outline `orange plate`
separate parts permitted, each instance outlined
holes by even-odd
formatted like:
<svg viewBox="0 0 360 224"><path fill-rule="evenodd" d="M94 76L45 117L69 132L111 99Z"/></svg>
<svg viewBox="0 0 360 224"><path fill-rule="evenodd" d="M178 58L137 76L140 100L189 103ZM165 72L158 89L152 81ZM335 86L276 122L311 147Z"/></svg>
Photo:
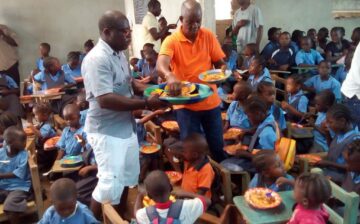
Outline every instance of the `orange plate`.
<svg viewBox="0 0 360 224"><path fill-rule="evenodd" d="M23 129L27 136L35 135L34 134L34 133L32 129L30 128L25 128Z"/></svg>
<svg viewBox="0 0 360 224"><path fill-rule="evenodd" d="M53 88L45 90L45 94L54 94L59 93L61 88Z"/></svg>
<svg viewBox="0 0 360 224"><path fill-rule="evenodd" d="M224 151L225 151L230 155L235 155L236 153L236 151L240 150L244 150L244 151L248 149L248 147L244 145L244 146L240 144L235 144L237 145L228 145L224 147Z"/></svg>
<svg viewBox="0 0 360 224"><path fill-rule="evenodd" d="M165 129L169 131L179 131L179 126L177 122L175 121L165 121L161 123L161 126Z"/></svg>
<svg viewBox="0 0 360 224"><path fill-rule="evenodd" d="M144 207L152 206L155 205L155 202L147 196L146 195L143 199L143 203ZM172 195L170 195L169 200L172 200L170 201L175 202L176 200L176 198Z"/></svg>
<svg viewBox="0 0 360 224"><path fill-rule="evenodd" d="M323 159L319 156L317 155L305 154L301 154L303 155L298 155L299 158L307 159L310 163L316 163L322 160Z"/></svg>
<svg viewBox="0 0 360 224"><path fill-rule="evenodd" d="M28 100L32 100L33 96L32 98L32 95L22 95L24 96L20 96L20 100L27 101Z"/></svg>
<svg viewBox="0 0 360 224"><path fill-rule="evenodd" d="M253 207L257 209L269 209L277 207L281 204L282 200L279 194L278 193L266 188L254 188L247 190L244 195L244 197L247 203ZM271 192L271 197L267 197L265 193L268 193Z"/></svg>
<svg viewBox="0 0 360 224"><path fill-rule="evenodd" d="M171 184L175 184L181 180L182 178L182 174L180 172L172 171L167 171L165 172L170 180Z"/></svg>
<svg viewBox="0 0 360 224"><path fill-rule="evenodd" d="M145 154L152 154L158 152L160 150L160 146L157 144L145 144L141 146L140 151Z"/></svg>
<svg viewBox="0 0 360 224"><path fill-rule="evenodd" d="M55 148L55 147L57 143L60 139L60 136L56 136L56 137L51 138L47 140L44 144L44 149L47 150L45 149L50 149Z"/></svg>
<svg viewBox="0 0 360 224"><path fill-rule="evenodd" d="M243 132L241 129L237 128L231 128L229 129L225 132L223 136L224 140L231 140L236 138L240 136Z"/></svg>

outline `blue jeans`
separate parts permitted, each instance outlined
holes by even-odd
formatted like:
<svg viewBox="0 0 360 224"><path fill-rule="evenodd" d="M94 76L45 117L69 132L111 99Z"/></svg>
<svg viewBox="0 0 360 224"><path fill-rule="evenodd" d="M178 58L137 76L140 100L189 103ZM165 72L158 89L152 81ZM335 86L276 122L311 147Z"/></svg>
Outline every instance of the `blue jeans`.
<svg viewBox="0 0 360 224"><path fill-rule="evenodd" d="M354 120L354 125L357 125L359 129L360 127L360 115L359 117L360 111L360 99L359 99L355 96L351 98L346 98L344 101L345 105L350 109L352 117Z"/></svg>
<svg viewBox="0 0 360 224"><path fill-rule="evenodd" d="M219 107L211 110L201 111L193 111L186 109L181 109L176 111L177 122L178 122L180 129L180 136L181 140L182 140L192 133L196 133L205 134L209 147L212 157L215 161L220 162L226 158L226 156L223 150L224 143L223 142L222 122L221 117L221 111Z"/></svg>

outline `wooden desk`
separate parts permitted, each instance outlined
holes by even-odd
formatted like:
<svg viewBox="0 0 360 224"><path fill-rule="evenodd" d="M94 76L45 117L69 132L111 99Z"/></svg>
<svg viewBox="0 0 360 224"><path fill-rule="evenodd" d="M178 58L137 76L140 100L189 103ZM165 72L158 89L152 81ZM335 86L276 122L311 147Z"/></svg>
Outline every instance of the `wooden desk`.
<svg viewBox="0 0 360 224"><path fill-rule="evenodd" d="M60 160L55 160L55 161L52 168L51 167L51 172L55 173L72 172L80 170L80 168L84 165L82 165L75 167L69 168L65 168L61 167L60 162Z"/></svg>
<svg viewBox="0 0 360 224"><path fill-rule="evenodd" d="M293 196L293 191L278 192L282 199L282 204L277 208L266 210L261 210L255 209L248 205L243 196L237 196L233 198L233 201L247 223L254 224L267 224L284 223L290 219L293 212L292 209L295 203Z"/></svg>

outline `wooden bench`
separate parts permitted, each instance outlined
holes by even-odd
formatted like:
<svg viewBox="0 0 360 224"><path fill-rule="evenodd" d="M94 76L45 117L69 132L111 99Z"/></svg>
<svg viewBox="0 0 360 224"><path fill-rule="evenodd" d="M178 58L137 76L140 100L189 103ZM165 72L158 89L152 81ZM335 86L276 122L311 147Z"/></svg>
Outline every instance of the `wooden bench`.
<svg viewBox="0 0 360 224"><path fill-rule="evenodd" d="M104 222L102 223L107 224L128 224L128 222L122 219L118 213L116 211L111 204L102 204L102 209Z"/></svg>

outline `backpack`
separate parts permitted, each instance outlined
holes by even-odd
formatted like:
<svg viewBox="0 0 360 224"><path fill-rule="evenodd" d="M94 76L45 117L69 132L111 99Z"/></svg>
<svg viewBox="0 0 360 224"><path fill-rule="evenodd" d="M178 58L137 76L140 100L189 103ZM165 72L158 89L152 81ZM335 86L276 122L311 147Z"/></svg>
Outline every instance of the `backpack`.
<svg viewBox="0 0 360 224"><path fill-rule="evenodd" d="M166 218L162 218L157 211L155 206L150 206L146 208L146 213L149 219L151 224L181 224L181 222L179 219L183 204L183 200L176 200L175 202L171 204Z"/></svg>

